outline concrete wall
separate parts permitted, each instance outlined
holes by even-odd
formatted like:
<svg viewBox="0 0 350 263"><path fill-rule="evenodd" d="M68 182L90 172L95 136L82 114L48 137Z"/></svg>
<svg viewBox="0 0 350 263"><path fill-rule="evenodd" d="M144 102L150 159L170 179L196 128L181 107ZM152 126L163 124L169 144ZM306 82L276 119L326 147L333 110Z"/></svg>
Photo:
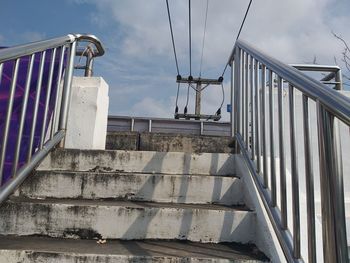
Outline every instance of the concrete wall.
<svg viewBox="0 0 350 263"><path fill-rule="evenodd" d="M100 77L74 77L73 79L71 103L70 108L67 127L67 132L65 144L65 148L90 149L105 149L105 145L107 132L107 125L109 101L108 92L108 84Z"/></svg>
<svg viewBox="0 0 350 263"><path fill-rule="evenodd" d="M178 134L145 132L141 133L135 132L108 132L106 143L106 149L113 150L136 150L149 151L172 152L178 152L201 153L205 152L212 153L228 153L232 152L233 140L231 137L225 136L203 136L191 134Z"/></svg>

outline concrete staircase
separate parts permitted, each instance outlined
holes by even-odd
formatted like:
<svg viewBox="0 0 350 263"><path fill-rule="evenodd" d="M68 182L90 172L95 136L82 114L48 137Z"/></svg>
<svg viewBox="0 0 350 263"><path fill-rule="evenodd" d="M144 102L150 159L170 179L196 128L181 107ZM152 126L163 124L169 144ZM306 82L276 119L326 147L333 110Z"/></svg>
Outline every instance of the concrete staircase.
<svg viewBox="0 0 350 263"><path fill-rule="evenodd" d="M234 155L227 153L198 153L114 150L73 150L56 150L50 154L31 177L1 206L0 234L0 262L61 262L66 263L81 262L237 262L265 262L269 259L255 247L256 213L245 205L243 195L243 183L236 174Z"/></svg>

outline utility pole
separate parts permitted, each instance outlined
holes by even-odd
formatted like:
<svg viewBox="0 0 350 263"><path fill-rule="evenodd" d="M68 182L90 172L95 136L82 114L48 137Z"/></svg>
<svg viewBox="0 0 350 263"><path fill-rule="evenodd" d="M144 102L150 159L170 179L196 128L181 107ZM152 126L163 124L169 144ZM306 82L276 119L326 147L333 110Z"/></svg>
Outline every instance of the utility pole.
<svg viewBox="0 0 350 263"><path fill-rule="evenodd" d="M186 78L182 78L182 77L177 79L177 83L194 84L196 85L194 89L195 89L196 94L195 101L195 113L193 114L185 114L177 113L175 114L175 118L194 119L198 120L203 119L207 119L205 120L211 119L217 121L221 118L221 115L205 115L201 114L201 98L202 92L207 86L212 85L222 85L223 78L222 80L221 76L219 79L213 79L191 78L193 77Z"/></svg>

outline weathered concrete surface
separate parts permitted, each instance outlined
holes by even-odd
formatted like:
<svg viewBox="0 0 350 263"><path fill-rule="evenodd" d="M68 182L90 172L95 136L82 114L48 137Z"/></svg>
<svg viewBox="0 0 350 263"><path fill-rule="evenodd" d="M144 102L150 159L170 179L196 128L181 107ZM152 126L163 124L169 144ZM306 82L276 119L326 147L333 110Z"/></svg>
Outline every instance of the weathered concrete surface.
<svg viewBox="0 0 350 263"><path fill-rule="evenodd" d="M107 83L100 77L73 77L71 101L67 124L67 132L65 142L65 147L68 148L91 149L105 149L107 129L108 110L109 104L108 90L109 88Z"/></svg>
<svg viewBox="0 0 350 263"><path fill-rule="evenodd" d="M109 132L107 133L106 142L106 149L109 150L140 150L139 147L139 141L140 137L139 133L135 132Z"/></svg>
<svg viewBox="0 0 350 263"><path fill-rule="evenodd" d="M58 149L49 154L38 168L38 170L47 170L86 171L92 171L96 170L133 172L148 173L180 174L209 175L235 175L234 155L225 153L209 153L195 154L175 152L130 151L114 151L82 150L68 149L64 150Z"/></svg>
<svg viewBox="0 0 350 263"><path fill-rule="evenodd" d="M136 150L148 151L171 152L206 153L230 153L232 150L232 138L225 136L204 136L185 134L152 133L145 132L141 133L131 132L109 132L107 136L106 149L115 150Z"/></svg>
<svg viewBox="0 0 350 263"><path fill-rule="evenodd" d="M267 262L268 259L252 245L244 245L232 243L216 244L208 244L188 242L152 240L146 241L127 241L107 240L107 243L100 245L96 243L96 240L77 240L57 239L33 237L0 237L0 262L13 262L30 263L34 262L65 263L107 263L119 263L142 262L189 263L206 262L210 263L257 262Z"/></svg>
<svg viewBox="0 0 350 263"><path fill-rule="evenodd" d="M128 240L133 239L174 239L207 242L230 242L253 243L255 238L255 213L244 209L213 205L166 204L141 202L79 200L71 199L63 199L49 200L13 198L3 204L1 208L2 218L0 222L0 232L4 235L38 235L55 237L91 239L95 238L118 239Z"/></svg>
<svg viewBox="0 0 350 263"><path fill-rule="evenodd" d="M35 175L31 176L15 193L16 196L35 198L72 198L95 199L118 199L173 203L215 203L227 205L243 205L242 185L239 178L219 176L189 175L151 174L105 172L74 172L52 171L38 171Z"/></svg>
<svg viewBox="0 0 350 263"><path fill-rule="evenodd" d="M201 153L205 152L210 153L230 153L232 149L228 146L232 143L232 137L212 136L198 136L194 135L174 134L150 133L140 133L140 150L152 151L171 152L188 152Z"/></svg>
<svg viewBox="0 0 350 263"><path fill-rule="evenodd" d="M255 243L260 250L265 252L272 262L287 262L282 249L275 232L266 210L265 211L264 205L257 188L255 185L254 180L244 160L243 156L237 155L235 160L237 169L237 172L240 176L244 186L242 190L244 197L244 202L249 205L249 207L253 208L256 213L256 228Z"/></svg>

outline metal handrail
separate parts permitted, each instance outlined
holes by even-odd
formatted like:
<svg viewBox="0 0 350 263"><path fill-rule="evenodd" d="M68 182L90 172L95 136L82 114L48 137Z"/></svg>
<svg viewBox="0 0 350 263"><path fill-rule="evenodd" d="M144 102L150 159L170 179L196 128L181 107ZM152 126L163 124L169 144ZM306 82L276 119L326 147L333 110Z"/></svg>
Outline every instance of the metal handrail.
<svg viewBox="0 0 350 263"><path fill-rule="evenodd" d="M308 251L307 262L316 262L316 246L314 194L314 173L310 131L309 100L316 102L317 124L318 138L319 171L321 192L323 247L324 262L349 262L346 235L342 162L338 124L339 120L350 127L350 99L296 69L281 62L263 53L242 40L237 40L228 62L232 69L231 91L232 89L231 104L235 106L235 110L231 115L231 131L236 140L236 153L242 153L253 179L286 258L287 262L300 262L304 260L301 251L301 230L299 191L299 161L297 154L295 107L295 90L302 92L302 112L304 147L304 156L306 184L307 224ZM288 204L287 196L286 167L286 149L290 150L291 183L292 203ZM284 128L284 109L283 94L284 84L288 84L289 130ZM293 231L289 230L287 222L289 204L293 211L292 215ZM275 117L274 98L274 90L277 90L277 118ZM279 150L275 151L275 137L277 137ZM285 140L288 131L290 140ZM279 162L279 170L277 170L276 162ZM278 178L281 185L277 189ZM279 195L280 202L276 202ZM267 143L269 139L269 148Z"/></svg>
<svg viewBox="0 0 350 263"><path fill-rule="evenodd" d="M350 99L330 89L325 85L314 79L304 74L298 70L270 56L263 53L246 42L242 40L238 40L235 45L235 49L238 48L242 49L256 59L283 79L287 81L306 95L313 100L317 100L331 112L348 125L350 125ZM234 51L230 58L229 63L231 64L234 59Z"/></svg>
<svg viewBox="0 0 350 263"><path fill-rule="evenodd" d="M8 197L30 174L33 170L53 148L59 145L63 148L67 127L67 121L71 96L71 90L74 67L74 59L77 53L77 42L89 42L95 47L90 57L89 66L92 66L92 58L104 55L105 51L99 39L93 35L69 34L69 35L8 48L0 50L0 83L6 67L12 67L7 73L12 75L9 88L9 98L5 117L3 121L2 138L0 138L0 186L5 173L5 156L13 158L10 171L6 170L8 178L7 182L0 187L0 204L5 201ZM19 113L18 133L13 146L8 142L16 90L17 90L19 70L21 66L27 71L23 92L21 111ZM20 155L23 150L23 138L26 138L26 154L23 167L19 165ZM47 82L43 83L44 68L47 70ZM24 136L24 128L25 124L30 127L30 131ZM36 87L32 83L32 77L35 73ZM6 150L10 147L15 150L11 154ZM28 119L28 111L30 106L32 111ZM92 67L85 70L91 73ZM34 98L34 102L29 100Z"/></svg>

